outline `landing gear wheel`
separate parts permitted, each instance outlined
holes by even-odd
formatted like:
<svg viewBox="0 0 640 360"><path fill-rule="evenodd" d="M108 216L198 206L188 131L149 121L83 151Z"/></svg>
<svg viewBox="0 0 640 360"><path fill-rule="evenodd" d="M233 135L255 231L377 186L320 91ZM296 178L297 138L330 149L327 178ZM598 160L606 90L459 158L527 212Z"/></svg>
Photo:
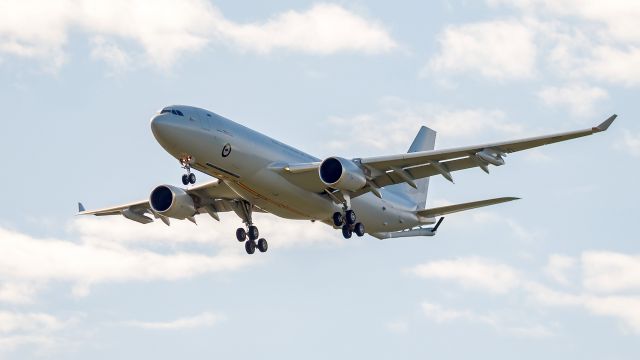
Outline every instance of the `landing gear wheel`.
<svg viewBox="0 0 640 360"><path fill-rule="evenodd" d="M255 226L249 226L248 231L248 233L249 239L254 241L258 239L259 235L259 232L257 227Z"/></svg>
<svg viewBox="0 0 640 360"><path fill-rule="evenodd" d="M190 175L184 174L182 176L182 182L184 186L188 185L190 181L189 176Z"/></svg>
<svg viewBox="0 0 640 360"><path fill-rule="evenodd" d="M356 223L356 215L354 211L352 210L348 210L345 214L346 222L348 225L352 225Z"/></svg>
<svg viewBox="0 0 640 360"><path fill-rule="evenodd" d="M334 225L337 227L341 227L344 223L344 219L343 215L339 212L335 212L332 217Z"/></svg>
<svg viewBox="0 0 640 360"><path fill-rule="evenodd" d="M352 237L352 231L349 225L344 225L342 228L342 233L345 239L348 239Z"/></svg>
<svg viewBox="0 0 640 360"><path fill-rule="evenodd" d="M236 232L236 237L238 241L242 242L246 240L247 236L247 234L244 228L238 228Z"/></svg>
<svg viewBox="0 0 640 360"><path fill-rule="evenodd" d="M361 223L356 223L354 229L355 234L359 237L362 237L365 233L365 228L363 224Z"/></svg>
<svg viewBox="0 0 640 360"><path fill-rule="evenodd" d="M191 184L195 184L196 182L196 175L194 173L190 173L188 176L188 182Z"/></svg>
<svg viewBox="0 0 640 360"><path fill-rule="evenodd" d="M256 242L252 240L248 240L250 241L245 242L245 249L248 254L252 254L255 253L256 247Z"/></svg>
<svg viewBox="0 0 640 360"><path fill-rule="evenodd" d="M257 246L260 252L266 252L268 249L268 244L266 239L262 238L258 240Z"/></svg>

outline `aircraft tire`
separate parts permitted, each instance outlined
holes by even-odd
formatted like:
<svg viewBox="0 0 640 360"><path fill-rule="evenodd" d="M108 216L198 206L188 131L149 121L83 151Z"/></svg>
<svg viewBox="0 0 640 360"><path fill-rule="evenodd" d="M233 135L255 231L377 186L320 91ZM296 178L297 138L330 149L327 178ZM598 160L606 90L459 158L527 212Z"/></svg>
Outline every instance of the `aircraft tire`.
<svg viewBox="0 0 640 360"><path fill-rule="evenodd" d="M334 225L337 227L341 227L344 223L344 218L341 212L335 212L332 217Z"/></svg>
<svg viewBox="0 0 640 360"><path fill-rule="evenodd" d="M365 233L365 228L363 224L361 223L356 223L355 228L354 226L354 231L358 237L362 237Z"/></svg>
<svg viewBox="0 0 640 360"><path fill-rule="evenodd" d="M190 184L195 184L196 182L196 175L194 173L190 173L188 176L188 180Z"/></svg>
<svg viewBox="0 0 640 360"><path fill-rule="evenodd" d="M246 240L247 236L247 234L244 228L238 228L236 231L236 237L238 241L242 242Z"/></svg>
<svg viewBox="0 0 640 360"><path fill-rule="evenodd" d="M266 239L262 238L258 240L257 246L260 252L264 253L265 252L268 250L268 244Z"/></svg>
<svg viewBox="0 0 640 360"><path fill-rule="evenodd" d="M349 225L344 225L342 228L342 233L344 238L347 239L351 238L353 233Z"/></svg>
<svg viewBox="0 0 640 360"><path fill-rule="evenodd" d="M355 212L352 210L347 210L345 214L346 222L348 225L352 225L355 224L357 219L356 216Z"/></svg>
<svg viewBox="0 0 640 360"><path fill-rule="evenodd" d="M259 237L259 231L257 227L252 225L253 226L249 226L248 231L248 235L250 240L254 241L258 239Z"/></svg>
<svg viewBox="0 0 640 360"><path fill-rule="evenodd" d="M252 240L250 240L245 242L245 249L248 255L249 254L254 254L256 249L256 242Z"/></svg>
<svg viewBox="0 0 640 360"><path fill-rule="evenodd" d="M189 184L189 175L185 174L183 174L182 177L182 182L184 186L185 184L185 186Z"/></svg>

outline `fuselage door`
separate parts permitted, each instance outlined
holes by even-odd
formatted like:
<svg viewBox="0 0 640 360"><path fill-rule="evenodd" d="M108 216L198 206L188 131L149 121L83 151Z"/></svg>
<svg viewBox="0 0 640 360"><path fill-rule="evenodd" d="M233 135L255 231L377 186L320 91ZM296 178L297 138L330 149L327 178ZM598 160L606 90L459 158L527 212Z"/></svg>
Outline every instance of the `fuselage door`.
<svg viewBox="0 0 640 360"><path fill-rule="evenodd" d="M209 115L207 114L201 114L197 117L199 117L201 125L201 128L208 131L211 127L211 120Z"/></svg>

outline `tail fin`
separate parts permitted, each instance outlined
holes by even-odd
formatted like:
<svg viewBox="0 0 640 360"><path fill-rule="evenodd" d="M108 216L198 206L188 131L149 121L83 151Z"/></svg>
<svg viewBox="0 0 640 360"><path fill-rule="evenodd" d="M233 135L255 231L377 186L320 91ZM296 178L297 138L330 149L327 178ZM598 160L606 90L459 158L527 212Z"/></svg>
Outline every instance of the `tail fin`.
<svg viewBox="0 0 640 360"><path fill-rule="evenodd" d="M426 204L429 182L429 177L415 180L416 189L407 184L399 184L390 186L389 188L397 192L405 195L416 204L418 209L423 209ZM419 131L409 149L408 153L431 150L435 148L436 133L437 132L425 126L422 126Z"/></svg>

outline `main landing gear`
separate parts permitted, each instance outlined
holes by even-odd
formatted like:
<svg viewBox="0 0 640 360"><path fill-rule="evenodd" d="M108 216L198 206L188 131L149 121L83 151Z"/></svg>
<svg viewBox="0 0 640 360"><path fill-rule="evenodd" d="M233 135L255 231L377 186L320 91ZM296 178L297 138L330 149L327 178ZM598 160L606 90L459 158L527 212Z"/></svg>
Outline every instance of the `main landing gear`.
<svg viewBox="0 0 640 360"><path fill-rule="evenodd" d="M236 237L239 242L245 242L245 249L248 254L254 254L256 249L263 253L268 250L268 243L266 239L262 238L259 239L259 231L257 227L253 225L251 214L251 203L243 202L240 204L243 215L243 219L248 228L238 228L236 231Z"/></svg>
<svg viewBox="0 0 640 360"><path fill-rule="evenodd" d="M195 184L196 182L196 176L195 174L191 172L191 164L193 160L191 156L190 156L180 160L181 166L187 173L182 175L182 181L183 185Z"/></svg>
<svg viewBox="0 0 640 360"><path fill-rule="evenodd" d="M342 228L342 233L345 239L351 238L354 232L358 237L362 237L365 233L365 228L363 224L357 221L356 213L352 210L347 210L343 213L339 212L334 213L332 218L335 226Z"/></svg>

